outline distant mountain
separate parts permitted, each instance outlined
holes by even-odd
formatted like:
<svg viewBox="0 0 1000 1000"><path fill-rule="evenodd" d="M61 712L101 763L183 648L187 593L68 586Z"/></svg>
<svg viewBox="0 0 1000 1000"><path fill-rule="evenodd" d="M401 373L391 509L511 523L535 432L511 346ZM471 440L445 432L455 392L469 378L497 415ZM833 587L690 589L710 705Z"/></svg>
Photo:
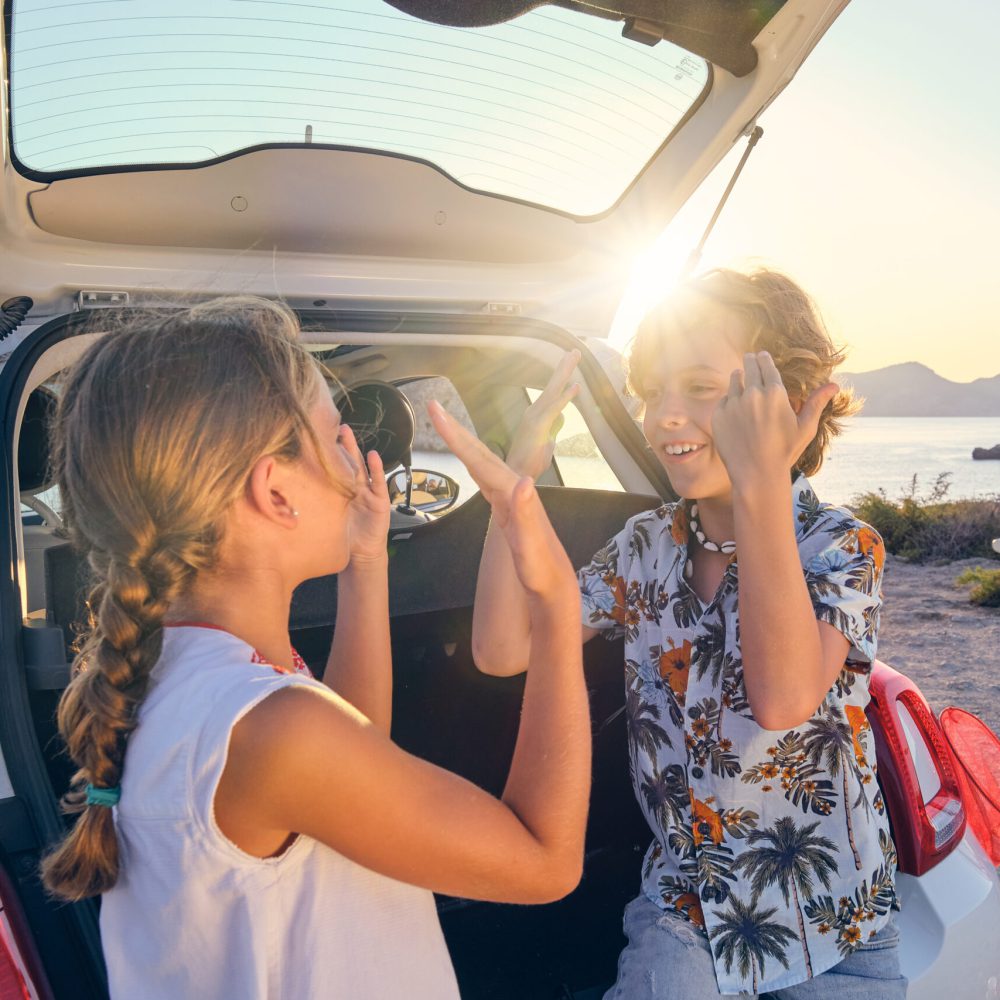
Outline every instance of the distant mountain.
<svg viewBox="0 0 1000 1000"><path fill-rule="evenodd" d="M861 416L919 416L1000 417L1000 374L964 383L955 382L944 378L923 364L907 362L863 373L839 373L836 378L843 384L850 384L858 395L866 400Z"/></svg>

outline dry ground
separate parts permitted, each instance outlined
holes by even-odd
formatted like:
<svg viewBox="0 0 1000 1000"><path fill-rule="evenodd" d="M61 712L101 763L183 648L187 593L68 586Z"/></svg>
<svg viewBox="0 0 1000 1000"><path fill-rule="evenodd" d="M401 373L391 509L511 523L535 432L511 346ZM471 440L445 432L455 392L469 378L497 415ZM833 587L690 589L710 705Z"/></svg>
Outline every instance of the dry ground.
<svg viewBox="0 0 1000 1000"><path fill-rule="evenodd" d="M955 585L954 580L966 568L979 565L1000 566L1000 561L976 559L959 561L938 566L908 564L890 555L887 559L878 657L914 680L936 712L953 703L974 713L1000 734L1000 609L974 606L968 601L968 587Z"/></svg>

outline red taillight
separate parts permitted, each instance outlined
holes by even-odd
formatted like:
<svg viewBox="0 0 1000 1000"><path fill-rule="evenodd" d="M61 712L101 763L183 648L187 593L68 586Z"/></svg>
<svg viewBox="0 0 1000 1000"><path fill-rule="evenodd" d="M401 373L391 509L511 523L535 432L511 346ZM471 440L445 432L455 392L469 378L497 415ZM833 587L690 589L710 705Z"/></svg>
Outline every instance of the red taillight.
<svg viewBox="0 0 1000 1000"><path fill-rule="evenodd" d="M935 866L957 846L967 826L959 779L948 747L937 721L914 683L882 662L875 662L871 677L871 701L868 710L878 758L878 775L892 824L900 872L919 876ZM900 705L909 714L937 773L940 786L929 801L925 801L900 714Z"/></svg>
<svg viewBox="0 0 1000 1000"><path fill-rule="evenodd" d="M0 864L0 1000L51 1000L52 992L44 973L13 883L4 867Z"/></svg>
<svg viewBox="0 0 1000 1000"><path fill-rule="evenodd" d="M36 994L30 992L20 963L16 959L17 947L8 924L0 912L0 1000L34 1000Z"/></svg>

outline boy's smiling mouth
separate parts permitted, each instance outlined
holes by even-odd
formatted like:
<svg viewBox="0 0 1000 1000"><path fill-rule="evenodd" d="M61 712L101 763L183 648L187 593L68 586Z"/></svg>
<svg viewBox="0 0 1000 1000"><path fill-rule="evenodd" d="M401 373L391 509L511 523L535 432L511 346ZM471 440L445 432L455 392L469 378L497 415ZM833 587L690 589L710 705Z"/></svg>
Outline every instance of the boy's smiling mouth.
<svg viewBox="0 0 1000 1000"><path fill-rule="evenodd" d="M688 457L701 451L706 445L690 442L681 442L677 443L668 443L663 446L663 451L668 457L676 459Z"/></svg>

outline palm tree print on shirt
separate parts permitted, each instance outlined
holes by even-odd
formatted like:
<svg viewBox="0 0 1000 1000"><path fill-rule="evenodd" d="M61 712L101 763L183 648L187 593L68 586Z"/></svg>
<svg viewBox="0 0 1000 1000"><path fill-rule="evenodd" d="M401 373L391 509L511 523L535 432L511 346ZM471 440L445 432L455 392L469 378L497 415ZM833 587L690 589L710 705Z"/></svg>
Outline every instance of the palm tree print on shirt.
<svg viewBox="0 0 1000 1000"><path fill-rule="evenodd" d="M745 979L750 974L753 994L758 994L758 977L764 972L767 957L775 958L785 969L790 968L784 947L796 938L794 932L782 924L771 920L778 908L757 910L753 903L746 903L734 896L729 899L729 908L727 912L713 911L719 921L709 932L715 955L724 963L727 972L731 971L735 960L740 975Z"/></svg>
<svg viewBox="0 0 1000 1000"><path fill-rule="evenodd" d="M798 922L799 934L808 976L813 975L810 955L807 942L800 893L809 901L814 891L814 876L829 890L831 876L839 871L833 853L837 851L836 844L827 837L815 834L819 821L799 828L790 817L780 817L772 827L752 831L746 840L750 848L737 859L734 868L744 870L750 879L753 904L757 903L762 893L770 886L777 885L787 906L790 902L790 890Z"/></svg>
<svg viewBox="0 0 1000 1000"><path fill-rule="evenodd" d="M672 742L666 730L661 723L661 713L658 705L642 697L642 683L639 664L631 660L626 660L625 668L626 680L625 708L630 750L633 758L638 750L653 758L660 747L672 747Z"/></svg>
<svg viewBox="0 0 1000 1000"><path fill-rule="evenodd" d="M862 742L865 730L858 721L854 727L846 715L842 716L824 704L815 717L808 722L804 738L804 747L811 763L817 767L823 766L834 780L840 775L842 779L844 811L848 839L853 855L856 870L862 869L862 861L857 847L852 816L854 809L860 807L869 815L871 808L865 786L871 782L872 775L868 767ZM858 786L858 794L852 803L849 799L848 776L854 776ZM869 728L865 719L864 727Z"/></svg>

